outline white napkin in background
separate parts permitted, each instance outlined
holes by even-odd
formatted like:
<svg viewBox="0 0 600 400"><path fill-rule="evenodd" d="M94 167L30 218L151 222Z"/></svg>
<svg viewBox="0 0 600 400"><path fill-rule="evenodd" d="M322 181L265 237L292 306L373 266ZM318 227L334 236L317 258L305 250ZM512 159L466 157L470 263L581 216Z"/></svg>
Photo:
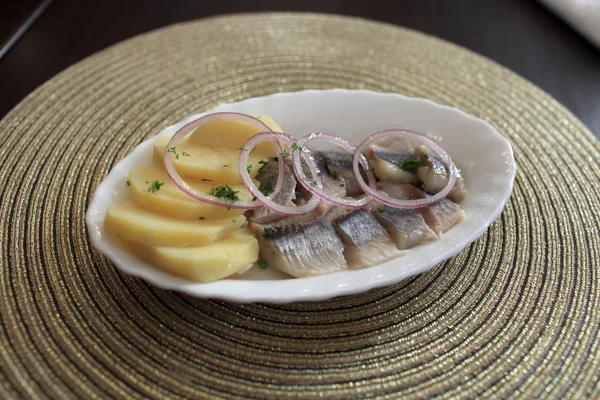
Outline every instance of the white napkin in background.
<svg viewBox="0 0 600 400"><path fill-rule="evenodd" d="M539 0L566 22L588 39L593 44L600 48L600 0Z"/></svg>

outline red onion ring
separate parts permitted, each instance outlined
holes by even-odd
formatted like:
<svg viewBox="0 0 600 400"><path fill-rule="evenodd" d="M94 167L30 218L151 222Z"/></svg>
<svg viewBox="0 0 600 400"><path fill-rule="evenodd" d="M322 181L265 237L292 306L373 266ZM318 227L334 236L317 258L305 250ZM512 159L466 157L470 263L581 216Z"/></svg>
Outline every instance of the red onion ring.
<svg viewBox="0 0 600 400"><path fill-rule="evenodd" d="M239 209L255 209L260 207L264 204L255 200L250 202L240 201L227 201L200 191L187 184L173 166L172 159L169 155L168 149L176 147L183 138L199 127L212 122L225 120L243 122L251 125L257 128L261 131L271 131L268 126L258 119L246 114L229 112L221 112L206 115L195 120L187 124L178 130L171 138L165 149L164 156L164 161L167 172L171 180L186 194L194 199L215 205ZM273 192L270 194L269 198L275 197L282 187L284 174L284 163L281 159L279 162L279 173L277 182ZM278 154L282 151L280 144L276 141L274 142ZM250 177L246 170L245 162L243 168L251 182ZM249 154L251 152L242 150L241 153Z"/></svg>
<svg viewBox="0 0 600 400"><path fill-rule="evenodd" d="M261 192L250 177L246 167L249 154L246 152L242 152L238 161L239 173L246 188L266 207L279 214L288 216L305 214L313 210L319 204L320 200L317 196L312 196L308 203L300 206L292 207L280 205L271 200L271 196L267 197ZM284 133L270 132L257 133L244 144L244 148L252 148L265 141L270 140L282 142L288 144L294 143L294 139L290 136ZM307 156L305 159L314 178L318 178L318 171L314 161ZM283 165L283 156L278 156L279 166ZM280 169L278 178L283 179L284 172ZM279 149L278 154L283 153Z"/></svg>
<svg viewBox="0 0 600 400"><path fill-rule="evenodd" d="M361 199L339 198L323 191L323 184L322 177L318 175L317 185L313 186L306 181L306 177L303 173L302 168L298 154L301 153L305 154L311 151L306 147L310 142L320 139L334 144L349 152L352 157L355 153L355 147L345 140L341 138L327 133L317 132L305 136L298 140L297 145L303 149L292 149L292 162L295 174L299 182L309 191L314 195L327 202L336 206L351 209L356 209L361 208L370 203L374 199L366 194ZM371 170L365 157L361 155L360 162L367 174L370 186L375 190L376 188L376 179Z"/></svg>
<svg viewBox="0 0 600 400"><path fill-rule="evenodd" d="M386 205L397 208L408 208L412 209L425 207L436 203L442 200L447 196L454 186L457 176L456 168L449 155L439 143L424 135L416 132L398 129L393 129L375 133L367 137L356 149L353 160L353 169L358 183L362 190L373 198ZM360 157L369 144L379 139L389 138L387 137L406 137L418 140L424 143L433 150L446 166L449 171L449 178L447 183L443 190L433 196L415 200L405 200L393 198L385 193L373 189L366 184L359 172L359 165Z"/></svg>

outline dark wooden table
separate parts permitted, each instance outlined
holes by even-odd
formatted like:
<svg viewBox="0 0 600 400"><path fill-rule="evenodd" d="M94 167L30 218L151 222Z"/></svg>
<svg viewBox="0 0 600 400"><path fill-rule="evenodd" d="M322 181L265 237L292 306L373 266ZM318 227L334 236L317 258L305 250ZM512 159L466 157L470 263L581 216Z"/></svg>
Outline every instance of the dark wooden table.
<svg viewBox="0 0 600 400"><path fill-rule="evenodd" d="M304 0L214 1L188 0L56 0L53 4L0 62L0 117L4 115L30 92L68 66L108 46L137 34L178 22L233 12L274 11L307 11L333 13L364 17L395 24L432 34L475 51L496 61L531 81L552 95L582 120L596 136L600 138L600 50L594 47L535 0L415 0L375 1ZM0 41L6 40L41 2L30 0L8 0L0 4Z"/></svg>

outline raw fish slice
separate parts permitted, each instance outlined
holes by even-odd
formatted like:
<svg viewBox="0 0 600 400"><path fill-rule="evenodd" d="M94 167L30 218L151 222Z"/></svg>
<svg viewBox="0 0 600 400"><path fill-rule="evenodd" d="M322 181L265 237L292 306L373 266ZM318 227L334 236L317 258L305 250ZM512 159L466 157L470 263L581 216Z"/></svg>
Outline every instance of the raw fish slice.
<svg viewBox="0 0 600 400"><path fill-rule="evenodd" d="M446 186L449 179L446 168L443 163L436 158L429 155L428 150L425 146L418 146L415 150L415 155L420 157L421 161L420 165L417 171L417 176L422 182L421 188L430 194L435 194L440 192ZM457 203L463 201L467 192L464 182L464 180L459 171L457 171L457 177L455 185L449 194L447 198Z"/></svg>
<svg viewBox="0 0 600 400"><path fill-rule="evenodd" d="M441 235L449 230L466 217L464 211L459 208L459 205L448 199L445 199L427 208L420 209L426 223L436 234Z"/></svg>
<svg viewBox="0 0 600 400"><path fill-rule="evenodd" d="M444 199L439 202L428 207L416 209L423 217L426 224L438 235L446 232L460 221L464 219L465 215L463 210L461 210L457 204L448 199ZM430 196L421 190L411 185L399 185L386 182L380 184L381 190L393 197L401 199L418 199Z"/></svg>
<svg viewBox="0 0 600 400"><path fill-rule="evenodd" d="M269 265L295 277L305 277L323 275L345 270L349 268L343 256L344 246L329 221L319 218L307 224L293 224L285 219L269 225L255 224L250 225L259 242L260 255Z"/></svg>
<svg viewBox="0 0 600 400"><path fill-rule="evenodd" d="M335 207L324 217L332 222L332 225L344 244L344 256L350 268L355 269L376 265L401 256L407 252L398 250L395 243L384 227L379 223L367 209L363 209L356 211Z"/></svg>
<svg viewBox="0 0 600 400"><path fill-rule="evenodd" d="M382 181L386 181L396 183L411 184L416 185L421 184L416 174L402 170L396 165L384 160L377 158L370 164L376 177Z"/></svg>
<svg viewBox="0 0 600 400"><path fill-rule="evenodd" d="M284 181L280 191L273 199L274 202L281 205L291 207L296 206L293 201L296 197L296 185L297 183L290 165L286 162L285 169ZM260 183L259 189L263 194L267 194L275 188L278 176L278 162L272 159L258 173L256 178ZM265 207L262 207L255 210L252 216L252 221L263 224L270 223L283 218L283 216Z"/></svg>
<svg viewBox="0 0 600 400"><path fill-rule="evenodd" d="M438 236L427 224L420 210L416 209L401 209L383 205L373 202L369 207L373 212L376 219L384 226L396 243L399 250L409 249L418 245L427 243L437 240ZM415 199L422 198L425 194L420 190L412 185L404 184L397 184L386 182L380 182L379 186L380 190L395 198L404 199Z"/></svg>

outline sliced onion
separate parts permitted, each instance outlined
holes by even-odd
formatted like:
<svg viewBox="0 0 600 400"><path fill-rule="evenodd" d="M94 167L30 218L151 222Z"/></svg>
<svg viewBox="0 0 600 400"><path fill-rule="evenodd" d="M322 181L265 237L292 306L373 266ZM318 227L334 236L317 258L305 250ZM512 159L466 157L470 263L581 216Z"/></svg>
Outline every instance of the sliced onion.
<svg viewBox="0 0 600 400"><path fill-rule="evenodd" d="M405 130L393 129L375 133L367 137L356 149L353 160L353 166L354 174L361 189L378 201L386 205L397 208L420 208L432 205L442 200L447 196L454 186L457 176L457 170L449 155L439 143L424 135L416 132ZM416 200L407 200L392 198L387 194L372 188L363 180L359 170L359 164L362 154L368 145L378 140L391 137L398 137L414 139L424 143L435 152L445 165L449 172L449 178L445 187L438 193L432 196Z"/></svg>
<svg viewBox="0 0 600 400"><path fill-rule="evenodd" d="M255 209L261 207L262 203L255 200L250 202L240 201L230 201L222 199L200 191L190 186L180 175L173 166L172 160L172 156L169 156L168 149L176 147L182 139L199 127L215 121L236 121L246 123L251 125L262 131L271 131L268 126L258 119L248 115L240 113L226 112L220 112L206 115L195 120L187 124L181 128L174 134L165 148L164 157L164 161L167 172L170 178L180 190L194 199L215 205L239 209ZM273 192L268 198L274 197L280 190L282 186L284 174L284 162L280 159L279 166L279 174L277 182ZM278 153L282 151L279 143L275 141L274 144ZM246 154L246 161L249 151L240 151ZM246 173L246 164L243 164L243 168Z"/></svg>
<svg viewBox="0 0 600 400"><path fill-rule="evenodd" d="M262 203L266 207L279 214L288 216L305 214L311 211L318 205L320 201L318 197L314 196L304 205L292 207L278 204L272 200L272 196L266 197L258 188L254 183L245 167L249 156L248 152L241 152L239 160L239 173L246 188L256 197L258 202ZM270 132L263 132L255 135L246 142L244 148L253 148L261 143L269 140L281 142L290 145L294 143L294 139L290 136L284 133ZM307 156L305 159L309 167L314 178L318 178L318 172L315 163ZM278 156L280 168L278 179L283 179L284 172L282 166L284 161L282 156ZM279 148L278 154L283 153Z"/></svg>
<svg viewBox="0 0 600 400"><path fill-rule="evenodd" d="M305 136L298 141L297 145L303 149L293 149L292 154L292 161L295 174L298 180L305 188L316 196L329 203L340 207L352 209L362 208L373 200L372 196L366 195L359 199L345 198L336 197L323 190L323 184L322 177L318 175L317 185L312 185L308 182L306 177L303 172L299 156L300 152L304 155L311 152L305 147L311 142L317 140L321 140L332 143L342 148L350 153L350 157L355 155L355 148L347 141L339 137L327 133L317 132ZM371 188L376 190L376 180L371 170L365 157L361 155L358 160L366 172ZM311 159L314 159L311 154Z"/></svg>

